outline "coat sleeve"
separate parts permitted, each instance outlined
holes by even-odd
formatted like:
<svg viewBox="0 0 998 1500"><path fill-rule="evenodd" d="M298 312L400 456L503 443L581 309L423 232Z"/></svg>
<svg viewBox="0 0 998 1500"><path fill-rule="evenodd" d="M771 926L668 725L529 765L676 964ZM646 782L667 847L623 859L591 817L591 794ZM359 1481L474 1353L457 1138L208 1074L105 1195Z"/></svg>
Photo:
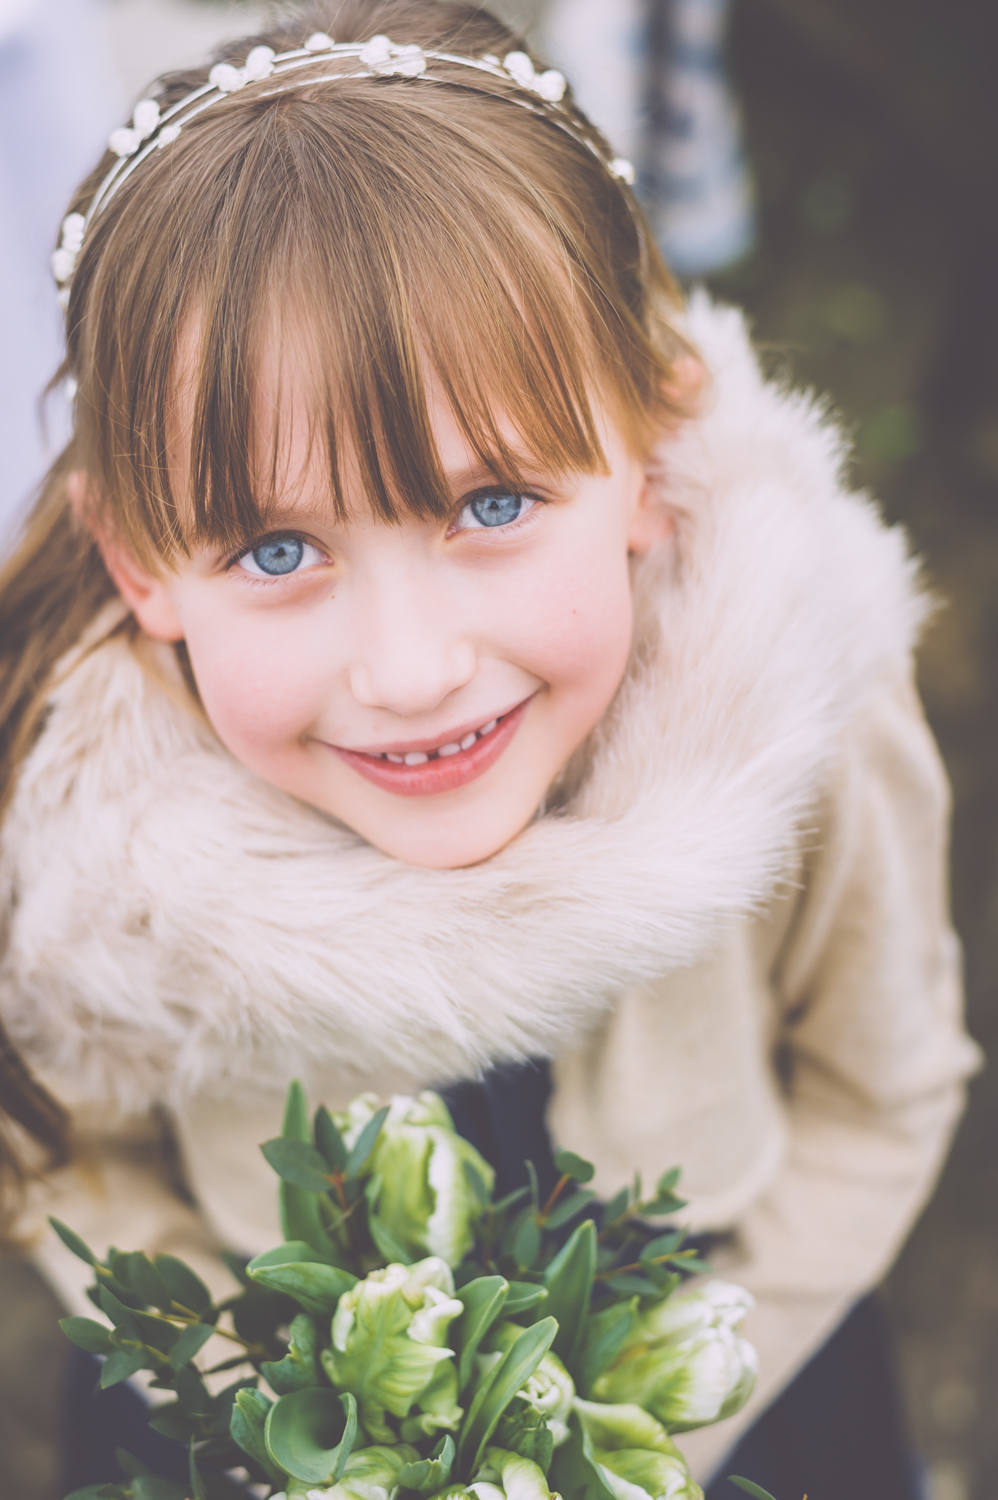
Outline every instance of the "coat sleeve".
<svg viewBox="0 0 998 1500"><path fill-rule="evenodd" d="M885 1274L933 1187L963 1103L964 1080L978 1066L979 1054L963 1030L960 953L947 913L948 786L910 678L878 695L844 743L821 824L812 837L803 887L772 975L778 1008L776 1060L785 1082L790 1131L787 1156L775 1179L736 1225L732 1258L723 1271L752 1291L758 1302L744 1329L760 1355L760 1380L752 1400L739 1417L681 1439L699 1478L709 1478L732 1445L831 1333L854 1301Z"/></svg>

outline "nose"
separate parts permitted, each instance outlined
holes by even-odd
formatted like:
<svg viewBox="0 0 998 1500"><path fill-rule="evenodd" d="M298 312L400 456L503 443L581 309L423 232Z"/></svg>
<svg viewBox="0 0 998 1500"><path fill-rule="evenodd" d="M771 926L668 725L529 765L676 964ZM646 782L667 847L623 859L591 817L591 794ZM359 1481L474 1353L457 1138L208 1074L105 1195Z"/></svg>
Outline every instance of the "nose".
<svg viewBox="0 0 998 1500"><path fill-rule="evenodd" d="M355 700L366 707L383 709L410 719L433 712L454 692L472 680L476 670L476 648L441 595L397 576L368 591L358 618L357 648L349 668L350 687Z"/></svg>

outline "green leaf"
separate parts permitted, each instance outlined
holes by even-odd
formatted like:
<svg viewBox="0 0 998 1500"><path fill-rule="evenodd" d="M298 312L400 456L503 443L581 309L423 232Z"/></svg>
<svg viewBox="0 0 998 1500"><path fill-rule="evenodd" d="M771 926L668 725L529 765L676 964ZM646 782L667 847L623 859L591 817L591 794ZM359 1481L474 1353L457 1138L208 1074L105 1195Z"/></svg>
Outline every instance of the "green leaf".
<svg viewBox="0 0 998 1500"><path fill-rule="evenodd" d="M209 1339L214 1331L213 1326L199 1323L190 1325L180 1333L169 1354L169 1363L175 1370L190 1362Z"/></svg>
<svg viewBox="0 0 998 1500"><path fill-rule="evenodd" d="M192 1500L207 1500L207 1495L196 1462L193 1436L189 1444L189 1462L190 1482L192 1494Z"/></svg>
<svg viewBox="0 0 998 1500"><path fill-rule="evenodd" d="M577 1182L583 1184L588 1182L593 1178L595 1171L594 1166L571 1151L560 1150L555 1153L555 1165L557 1170L561 1175L570 1177Z"/></svg>
<svg viewBox="0 0 998 1500"><path fill-rule="evenodd" d="M605 1205L603 1223L605 1227L615 1224L626 1212L630 1205L631 1199L631 1193L629 1187L624 1187Z"/></svg>
<svg viewBox="0 0 998 1500"><path fill-rule="evenodd" d="M584 1336L576 1358L575 1381L580 1396L587 1397L593 1384L623 1347L634 1323L638 1305L637 1298L616 1304L589 1315Z"/></svg>
<svg viewBox="0 0 998 1500"><path fill-rule="evenodd" d="M663 1196L673 1190L679 1181L681 1174L681 1167L675 1166L660 1176L656 1185L656 1190L657 1194Z"/></svg>
<svg viewBox="0 0 998 1500"><path fill-rule="evenodd" d="M346 1145L328 1110L323 1105L317 1109L314 1119L314 1128L315 1144L331 1171L345 1172L349 1155Z"/></svg>
<svg viewBox="0 0 998 1500"><path fill-rule="evenodd" d="M260 1149L269 1164L283 1180L303 1189L313 1192L324 1193L333 1185L329 1166L325 1159L310 1143L278 1137L263 1143Z"/></svg>
<svg viewBox="0 0 998 1500"><path fill-rule="evenodd" d="M351 1394L338 1395L330 1389L316 1387L295 1392L282 1397L271 1407L265 1422L265 1439L267 1451L272 1461L294 1478L318 1484L332 1484L340 1479L356 1439L358 1430L356 1401Z"/></svg>
<svg viewBox="0 0 998 1500"><path fill-rule="evenodd" d="M573 1412L569 1420L569 1439L555 1450L550 1477L551 1486L566 1500L616 1500L616 1496L593 1456L591 1444L582 1427L577 1414Z"/></svg>
<svg viewBox="0 0 998 1500"><path fill-rule="evenodd" d="M65 1500L130 1500L129 1493L118 1485L94 1484L73 1491Z"/></svg>
<svg viewBox="0 0 998 1500"><path fill-rule="evenodd" d="M544 1355L552 1345L557 1331L556 1321L549 1317L524 1330L515 1340L479 1387L461 1429L459 1448L459 1470L465 1473L475 1473L485 1448L506 1408L524 1382L533 1374Z"/></svg>
<svg viewBox="0 0 998 1500"><path fill-rule="evenodd" d="M140 1328L132 1310L126 1307L107 1286L101 1285L98 1290L98 1297L101 1308L114 1326L128 1337L141 1342Z"/></svg>
<svg viewBox="0 0 998 1500"><path fill-rule="evenodd" d="M510 1288L508 1282L500 1276L478 1277L462 1287L456 1294L466 1309L455 1326L453 1347L459 1353L458 1370L458 1390L462 1393L473 1371L473 1361L483 1338L504 1309Z"/></svg>
<svg viewBox="0 0 998 1500"><path fill-rule="evenodd" d="M413 1264L413 1257L395 1236L387 1222L372 1211L368 1212L368 1227L375 1246L386 1262L408 1265Z"/></svg>
<svg viewBox="0 0 998 1500"><path fill-rule="evenodd" d="M659 1236L645 1244L640 1253L639 1259L643 1262L670 1255L680 1247L685 1236L683 1231L677 1231Z"/></svg>
<svg viewBox="0 0 998 1500"><path fill-rule="evenodd" d="M417 1463L406 1464L399 1471L398 1480L400 1487L426 1495L431 1495L449 1483L455 1455L455 1443L448 1433L435 1448L430 1458Z"/></svg>
<svg viewBox="0 0 998 1500"><path fill-rule="evenodd" d="M164 1313L170 1311L171 1295L162 1277L146 1254L136 1251L127 1257L127 1280L129 1285L142 1299L146 1304L157 1307Z"/></svg>
<svg viewBox="0 0 998 1500"><path fill-rule="evenodd" d="M513 1281L509 1283L509 1291L503 1312L505 1316L510 1318L534 1308L548 1300L548 1293L545 1286L533 1283Z"/></svg>
<svg viewBox="0 0 998 1500"><path fill-rule="evenodd" d="M328 1264L326 1258L313 1249L311 1245L303 1241L289 1241L262 1253L248 1262L245 1268L247 1280L251 1280L254 1270L263 1267L306 1262L313 1263Z"/></svg>
<svg viewBox="0 0 998 1500"><path fill-rule="evenodd" d="M525 1217L516 1234L511 1252L520 1270L531 1270L540 1253L541 1243L541 1231L532 1213Z"/></svg>
<svg viewBox="0 0 998 1500"><path fill-rule="evenodd" d="M645 1277L639 1274L629 1273L623 1273L607 1278L604 1284L612 1291L628 1295L648 1296L655 1291L654 1284Z"/></svg>
<svg viewBox="0 0 998 1500"><path fill-rule="evenodd" d="M565 1197L558 1200L552 1210L544 1216L545 1227L553 1229L562 1226L583 1210L596 1196L592 1190L586 1189L579 1189Z"/></svg>
<svg viewBox="0 0 998 1500"><path fill-rule="evenodd" d="M153 1264L165 1287L170 1299L181 1307L200 1315L212 1308L212 1296L204 1282L181 1260L171 1255L161 1254L156 1256Z"/></svg>
<svg viewBox="0 0 998 1500"><path fill-rule="evenodd" d="M346 1169L347 1180L355 1179L362 1171L370 1156L389 1111L389 1106L384 1106L375 1113L363 1128L350 1153Z"/></svg>
<svg viewBox="0 0 998 1500"><path fill-rule="evenodd" d="M101 1368L100 1385L101 1389L108 1389L133 1375L146 1366L148 1356L144 1347L137 1350L127 1352L118 1350L107 1357Z"/></svg>
<svg viewBox="0 0 998 1500"><path fill-rule="evenodd" d="M148 1426L163 1436L185 1444L193 1434L197 1425L179 1402L173 1402L156 1409L154 1414L148 1418Z"/></svg>
<svg viewBox="0 0 998 1500"><path fill-rule="evenodd" d="M322 1377L318 1363L318 1334L316 1326L310 1317L303 1313L295 1317L289 1329L289 1349L287 1355L278 1362L262 1362L261 1373L271 1387L279 1396L291 1393L292 1391L322 1384Z"/></svg>
<svg viewBox="0 0 998 1500"><path fill-rule="evenodd" d="M544 1273L544 1281L549 1293L548 1313L557 1321L558 1331L554 1344L554 1351L563 1361L574 1378L576 1352L581 1349L585 1336L597 1254L596 1228L592 1220L585 1220L577 1228Z"/></svg>
<svg viewBox="0 0 998 1500"><path fill-rule="evenodd" d="M212 1400L201 1376L193 1367L184 1366L177 1370L173 1382L179 1400L187 1414L194 1417L210 1415L212 1407Z"/></svg>
<svg viewBox="0 0 998 1500"><path fill-rule="evenodd" d="M65 1245L73 1254L86 1263L96 1268L99 1264L96 1256L76 1233L55 1217L49 1216L48 1222Z"/></svg>
<svg viewBox="0 0 998 1500"><path fill-rule="evenodd" d="M729 1482L755 1497L755 1500L774 1500L773 1496L760 1486L751 1481L740 1476L728 1475Z"/></svg>
<svg viewBox="0 0 998 1500"><path fill-rule="evenodd" d="M132 1500L185 1500L189 1493L189 1487L153 1474L138 1475L130 1484L129 1488Z"/></svg>
<svg viewBox="0 0 998 1500"><path fill-rule="evenodd" d="M324 1228L315 1194L281 1179L279 1186L279 1202L282 1230L286 1241L304 1240L326 1260L336 1259ZM289 1086L282 1125L282 1137L310 1144L311 1136L307 1097L300 1081L295 1079Z"/></svg>
<svg viewBox="0 0 998 1500"><path fill-rule="evenodd" d="M230 1416L230 1434L240 1449L256 1462L276 1484L283 1480L285 1471L276 1465L267 1451L265 1439L266 1418L273 1404L258 1390L244 1389L237 1392Z"/></svg>
<svg viewBox="0 0 998 1500"><path fill-rule="evenodd" d="M490 1202L490 1190L482 1175L471 1161L465 1159L462 1164L465 1176L478 1201L483 1208L488 1206Z"/></svg>
<svg viewBox="0 0 998 1500"><path fill-rule="evenodd" d="M260 1266L255 1262L250 1263L249 1274L254 1282L291 1297L308 1313L318 1316L331 1316L343 1294L356 1284L357 1279L351 1273L323 1263L310 1261L294 1263Z"/></svg>
<svg viewBox="0 0 998 1500"><path fill-rule="evenodd" d="M87 1352L95 1354L109 1354L113 1348L107 1327L91 1319L76 1316L61 1319L58 1324L68 1338L76 1345Z"/></svg>

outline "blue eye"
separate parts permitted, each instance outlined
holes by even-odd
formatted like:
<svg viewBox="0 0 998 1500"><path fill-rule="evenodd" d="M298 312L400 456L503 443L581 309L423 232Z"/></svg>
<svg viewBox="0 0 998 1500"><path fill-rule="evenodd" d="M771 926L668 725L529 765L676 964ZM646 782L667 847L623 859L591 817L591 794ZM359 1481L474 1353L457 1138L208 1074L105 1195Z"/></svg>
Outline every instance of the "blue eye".
<svg viewBox="0 0 998 1500"><path fill-rule="evenodd" d="M478 496L463 507L458 523L460 529L497 528L509 525L523 517L537 502L526 496L499 491Z"/></svg>
<svg viewBox="0 0 998 1500"><path fill-rule="evenodd" d="M237 560L242 571L258 576L279 577L288 575L302 570L303 565L310 566L322 560L322 555L316 547L293 535L284 534L266 538Z"/></svg>

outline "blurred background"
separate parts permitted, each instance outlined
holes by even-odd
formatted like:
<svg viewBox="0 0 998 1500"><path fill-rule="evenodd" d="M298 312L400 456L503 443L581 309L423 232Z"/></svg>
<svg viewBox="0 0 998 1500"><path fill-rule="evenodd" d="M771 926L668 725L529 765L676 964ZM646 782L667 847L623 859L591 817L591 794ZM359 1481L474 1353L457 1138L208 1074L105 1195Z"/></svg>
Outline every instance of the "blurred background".
<svg viewBox="0 0 998 1500"><path fill-rule="evenodd" d="M731 0L508 0L495 7L521 23L577 84L579 96L622 153L633 159L660 238L676 270L747 308L772 370L826 391L856 437L855 480L877 492L889 518L906 524L942 604L921 656L922 690L955 787L953 906L966 951L970 1027L988 1052L998 1043L998 96L998 9L993 0ZM222 37L253 31L262 8L188 0L0 0L0 268L6 291L0 362L0 529L12 530L47 460L36 397L58 363L59 323L46 264L71 189L154 74L196 60ZM998 1075L989 1067L972 1085L970 1107L941 1184L886 1285L915 1440L926 1461L928 1500L995 1500L998 1495ZM26 1262L0 1262L0 1497L55 1500L53 1422L65 1349L51 1296ZM48 405L49 449L58 442L66 420L57 395Z"/></svg>

